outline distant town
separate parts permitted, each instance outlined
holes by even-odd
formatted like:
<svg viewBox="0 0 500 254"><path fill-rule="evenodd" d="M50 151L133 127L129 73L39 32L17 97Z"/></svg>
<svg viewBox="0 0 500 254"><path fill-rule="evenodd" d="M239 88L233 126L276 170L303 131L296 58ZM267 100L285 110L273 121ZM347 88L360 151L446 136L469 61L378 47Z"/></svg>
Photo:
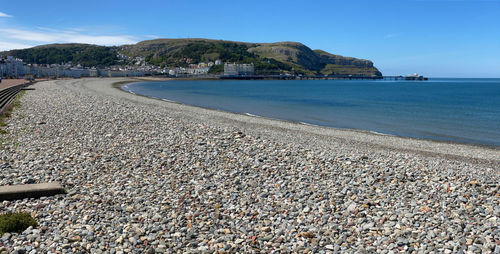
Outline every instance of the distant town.
<svg viewBox="0 0 500 254"><path fill-rule="evenodd" d="M138 57L131 59L127 56L119 54L118 57L134 62L134 65L112 66L103 68L93 67L84 67L70 63L54 64L25 64L22 59L15 58L11 56L0 56L0 76L6 78L24 78L28 77L37 78L58 78L69 77L73 78L90 77L136 77L151 76L190 77L207 76L211 67L223 64L221 60L217 60L214 62L191 64L187 67L162 68L154 65L147 64L143 57ZM254 67L253 63L248 64L224 63L224 76L245 76L254 75Z"/></svg>

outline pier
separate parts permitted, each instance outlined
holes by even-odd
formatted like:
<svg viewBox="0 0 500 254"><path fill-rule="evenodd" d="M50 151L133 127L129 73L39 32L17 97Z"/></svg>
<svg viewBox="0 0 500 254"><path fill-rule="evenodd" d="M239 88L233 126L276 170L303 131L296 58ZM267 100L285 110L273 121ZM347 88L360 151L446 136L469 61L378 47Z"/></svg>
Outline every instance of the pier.
<svg viewBox="0 0 500 254"><path fill-rule="evenodd" d="M373 76L351 75L227 75L225 76L219 76L218 79L226 79L249 80L331 80L336 79L359 80L428 80L428 77L418 76Z"/></svg>
<svg viewBox="0 0 500 254"><path fill-rule="evenodd" d="M423 76L412 76L414 75L408 76L403 76L399 75L401 76L383 76L383 79L386 80L410 80L421 81L428 80L428 78Z"/></svg>
<svg viewBox="0 0 500 254"><path fill-rule="evenodd" d="M237 75L239 76L233 75L230 76L226 75L227 76L220 76L219 79L227 79L250 80L320 80L343 79L354 79L375 80L384 79L384 76L369 76L347 75Z"/></svg>

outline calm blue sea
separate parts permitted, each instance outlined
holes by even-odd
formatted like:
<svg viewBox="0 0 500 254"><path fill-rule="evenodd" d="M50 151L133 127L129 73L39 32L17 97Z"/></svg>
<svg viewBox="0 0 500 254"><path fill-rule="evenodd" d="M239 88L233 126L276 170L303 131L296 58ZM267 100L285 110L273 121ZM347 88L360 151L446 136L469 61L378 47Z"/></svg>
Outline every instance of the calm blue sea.
<svg viewBox="0 0 500 254"><path fill-rule="evenodd" d="M500 79L431 79L427 81L406 81L328 80L304 80L296 81L274 80L244 81L236 80L147 82L128 84L123 89L142 95L203 107L305 123L309 124L342 128L359 129L392 135L419 138L500 146Z"/></svg>

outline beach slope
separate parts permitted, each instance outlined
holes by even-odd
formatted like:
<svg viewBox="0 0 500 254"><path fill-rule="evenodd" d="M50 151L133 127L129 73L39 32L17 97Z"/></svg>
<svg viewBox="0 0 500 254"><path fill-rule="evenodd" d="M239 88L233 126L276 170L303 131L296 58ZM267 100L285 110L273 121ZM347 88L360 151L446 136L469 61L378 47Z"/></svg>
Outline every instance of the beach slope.
<svg viewBox="0 0 500 254"><path fill-rule="evenodd" d="M19 248L41 252L56 251L87 251L94 253L105 251L140 253L146 252L259 252L263 251L294 252L406 251L439 252L478 251L489 252L500 251L498 227L500 220L499 168L500 151L496 148L420 140L372 134L367 132L318 127L210 110L133 95L114 87L112 83L130 81L126 79L77 79L36 83L21 99L22 107L14 112L9 120L2 150L2 174L0 185L59 181L69 193L52 197L3 202L0 211L27 211L34 215L41 227L0 238L4 250Z"/></svg>

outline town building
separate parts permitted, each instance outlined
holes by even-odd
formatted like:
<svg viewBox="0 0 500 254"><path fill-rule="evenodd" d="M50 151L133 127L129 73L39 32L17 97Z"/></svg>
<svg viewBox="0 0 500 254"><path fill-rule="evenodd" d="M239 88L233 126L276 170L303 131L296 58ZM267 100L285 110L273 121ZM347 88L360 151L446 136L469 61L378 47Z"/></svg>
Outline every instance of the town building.
<svg viewBox="0 0 500 254"><path fill-rule="evenodd" d="M15 78L24 76L26 72L24 65L24 62L20 59L15 58L11 56L7 56L6 58L0 57L0 75L3 77L11 77Z"/></svg>
<svg viewBox="0 0 500 254"><path fill-rule="evenodd" d="M253 63L247 64L238 64L232 63L234 64L229 63L225 63L224 66L224 75L227 76L245 76L254 75L254 65Z"/></svg>

